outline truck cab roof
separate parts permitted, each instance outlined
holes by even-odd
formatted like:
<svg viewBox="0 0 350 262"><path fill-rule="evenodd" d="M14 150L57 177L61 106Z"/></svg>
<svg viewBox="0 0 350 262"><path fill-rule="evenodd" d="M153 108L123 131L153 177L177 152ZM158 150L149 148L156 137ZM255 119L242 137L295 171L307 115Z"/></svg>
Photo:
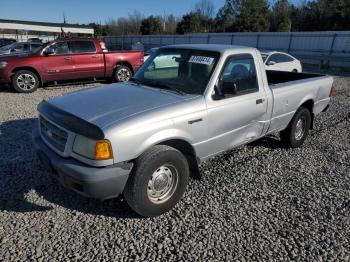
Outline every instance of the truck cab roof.
<svg viewBox="0 0 350 262"><path fill-rule="evenodd" d="M175 48L192 49L209 51L213 51L221 53L226 53L224 52L235 50L235 51L244 53L245 52L252 52L258 49L255 48L236 45L232 45L214 44L179 44L175 45L168 45L160 48Z"/></svg>

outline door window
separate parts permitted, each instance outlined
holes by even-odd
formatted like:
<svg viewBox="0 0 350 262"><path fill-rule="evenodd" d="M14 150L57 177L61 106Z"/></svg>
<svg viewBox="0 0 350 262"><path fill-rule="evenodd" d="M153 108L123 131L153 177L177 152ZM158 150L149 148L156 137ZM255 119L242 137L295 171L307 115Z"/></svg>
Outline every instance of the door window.
<svg viewBox="0 0 350 262"><path fill-rule="evenodd" d="M220 78L219 85L219 90L220 95L226 98L239 95L255 92L258 92L259 88L257 80L256 69L253 57L249 53L244 55L238 55L230 57L225 64L224 69Z"/></svg>
<svg viewBox="0 0 350 262"><path fill-rule="evenodd" d="M53 50L54 51L54 55L60 55L69 54L70 52L70 50L67 42L59 42L55 44L51 46L50 46Z"/></svg>
<svg viewBox="0 0 350 262"><path fill-rule="evenodd" d="M293 60L290 56L282 54L279 54L279 61L282 62L292 62Z"/></svg>
<svg viewBox="0 0 350 262"><path fill-rule="evenodd" d="M72 53L76 54L89 53L95 53L96 51L96 49L94 43L91 41L72 41L71 43Z"/></svg>
<svg viewBox="0 0 350 262"><path fill-rule="evenodd" d="M268 62L273 61L276 63L292 62L293 60L293 58L287 55L281 54L273 54L269 57Z"/></svg>
<svg viewBox="0 0 350 262"><path fill-rule="evenodd" d="M269 58L267 62L267 63L272 61L276 63L277 63L281 62L279 61L279 57L278 54L272 54Z"/></svg>
<svg viewBox="0 0 350 262"><path fill-rule="evenodd" d="M23 44L23 51L29 51L29 44Z"/></svg>

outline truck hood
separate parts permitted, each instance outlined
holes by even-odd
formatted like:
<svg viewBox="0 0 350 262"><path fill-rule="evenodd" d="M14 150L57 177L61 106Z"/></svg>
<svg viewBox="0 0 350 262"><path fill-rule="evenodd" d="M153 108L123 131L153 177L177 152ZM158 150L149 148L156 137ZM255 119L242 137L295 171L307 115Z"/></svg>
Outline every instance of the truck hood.
<svg viewBox="0 0 350 262"><path fill-rule="evenodd" d="M93 124L102 129L107 126L115 123L127 118L144 112L176 103L192 98L192 95L181 96L166 90L157 89L144 86L139 86L131 83L119 84L121 83L101 87L97 87L71 93L67 95L49 100L48 103L66 112Z"/></svg>

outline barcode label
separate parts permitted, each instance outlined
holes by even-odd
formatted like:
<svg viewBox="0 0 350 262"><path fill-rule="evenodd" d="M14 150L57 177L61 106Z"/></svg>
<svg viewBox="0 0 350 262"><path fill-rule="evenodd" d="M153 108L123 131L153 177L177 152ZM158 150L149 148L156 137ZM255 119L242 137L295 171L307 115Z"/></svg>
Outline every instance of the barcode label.
<svg viewBox="0 0 350 262"><path fill-rule="evenodd" d="M189 60L189 63L196 63L200 64L211 65L213 63L214 59L213 57L197 56L191 56Z"/></svg>

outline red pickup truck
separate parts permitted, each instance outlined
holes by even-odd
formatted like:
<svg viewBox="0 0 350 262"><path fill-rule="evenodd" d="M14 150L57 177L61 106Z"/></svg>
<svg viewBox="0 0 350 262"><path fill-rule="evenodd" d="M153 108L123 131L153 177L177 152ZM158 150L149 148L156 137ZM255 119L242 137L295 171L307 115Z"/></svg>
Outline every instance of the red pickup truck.
<svg viewBox="0 0 350 262"><path fill-rule="evenodd" d="M132 75L143 63L143 52L139 51L108 52L103 41L92 38L63 38L48 43L35 52L16 55L0 56L0 83L11 83L16 91L23 93L29 93L35 91L38 87L48 83L53 82L83 79L92 79L105 78L112 79L118 82L127 81Z"/></svg>

